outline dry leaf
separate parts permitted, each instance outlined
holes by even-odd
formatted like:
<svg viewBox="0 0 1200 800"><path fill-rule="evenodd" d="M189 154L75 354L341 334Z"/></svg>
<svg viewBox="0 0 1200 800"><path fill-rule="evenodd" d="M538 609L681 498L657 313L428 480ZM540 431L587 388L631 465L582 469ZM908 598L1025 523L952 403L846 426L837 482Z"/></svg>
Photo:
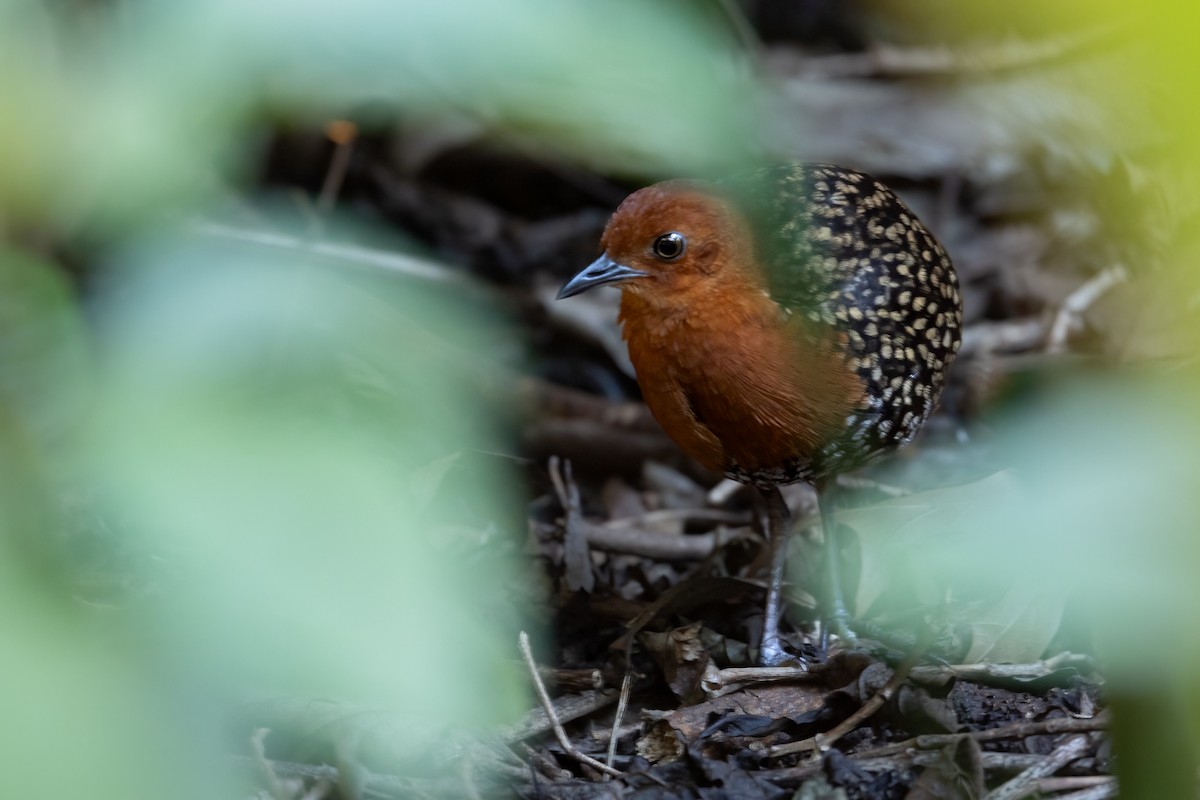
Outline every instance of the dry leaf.
<svg viewBox="0 0 1200 800"><path fill-rule="evenodd" d="M991 607L982 617L972 622L973 641L964 663L1018 663L1034 661L1041 658L1061 624L1065 601L1062 590L1056 587L1035 588L1024 582L1013 586L1000 602Z"/></svg>

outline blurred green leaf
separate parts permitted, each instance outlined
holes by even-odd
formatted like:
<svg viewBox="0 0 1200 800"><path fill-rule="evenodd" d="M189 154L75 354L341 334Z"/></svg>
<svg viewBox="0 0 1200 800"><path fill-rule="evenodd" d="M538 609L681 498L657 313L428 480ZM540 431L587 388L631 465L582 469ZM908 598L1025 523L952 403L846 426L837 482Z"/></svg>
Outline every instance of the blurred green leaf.
<svg viewBox="0 0 1200 800"><path fill-rule="evenodd" d="M447 360L445 336L484 323L460 316L450 302L412 285L353 275L325 265L273 259L269 251L167 241L126 258L110 302L101 304L103 342L111 376L97 433L96 468L142 528L154 535L179 578L164 612L169 644L233 688L261 687L273 692L374 703L450 724L466 724L513 715L522 701L518 681L506 658L513 646L485 613L488 587L504 584L506 564L494 564L495 578L484 582L450 553L438 516L429 508L431 460L486 441L473 396ZM509 487L490 472L454 478L455 504L494 524L511 498Z"/></svg>
<svg viewBox="0 0 1200 800"><path fill-rule="evenodd" d="M1002 599L974 617L971 622L972 643L963 663L1026 663L1040 659L1059 630L1063 617L1065 602L1062 592L1054 586L1044 587L1039 591L1033 591L1022 583L1012 587Z"/></svg>
<svg viewBox="0 0 1200 800"><path fill-rule="evenodd" d="M1200 601L1194 566L1200 556L1200 496L1195 491L1200 434L1190 402L1197 384L1189 374L1130 373L1074 379L993 422L995 465L1010 470L1009 477L888 502L849 518L862 538L865 561L890 565L892 579L920 587L954 586L956 600L993 596L986 612L974 619L976 633L986 635L973 649L972 657L1002 660L1031 658L1049 640L1067 597L1079 602L1087 629L1075 638L1097 641L1112 681L1134 687L1163 684L1200 669L1200 638L1192 621ZM1168 646L1173 658L1149 668L1143 654Z"/></svg>
<svg viewBox="0 0 1200 800"><path fill-rule="evenodd" d="M1186 401L1195 385L1190 377L1143 374L1114 375L1101 378L1079 378L995 422L995 464L1006 471L981 482L889 501L842 516L859 533L864 560L864 590L879 598L897 586L909 587L900 596L933 603L939 591L957 602L976 602L970 621L977 637L969 658L1016 662L1037 658L1053 636L1067 598L1077 598L1085 609L1083 616L1102 648L1113 679L1141 684L1163 678L1163 669L1147 670L1141 655L1168 640L1179 663L1200 667L1200 642L1190 621L1200 602L1192 567L1200 553L1194 532L1200 527L1200 508L1194 488L1200 433ZM1091 639L1088 630L1076 638Z"/></svg>
<svg viewBox="0 0 1200 800"><path fill-rule="evenodd" d="M78 431L91 401L91 355L86 326L76 306L72 292L57 269L29 255L0 246L0 398L18 417L27 433L42 446L61 448L69 435Z"/></svg>
<svg viewBox="0 0 1200 800"><path fill-rule="evenodd" d="M0 120L0 200L15 210L62 225L112 228L158 215L164 204L181 211L222 195L225 183L239 181L248 149L234 146L251 119L269 114L320 121L353 113L360 121L466 119L487 136L626 172L702 172L747 163L759 150L760 117L766 108L744 63L728 39L682 5L662 5L621 0L602 4L523 0L503 4L477 0L450 5L433 1L225 0L187 4L146 0L124 4L124 14L89 35L48 27L43 16L23 15L0 33L0 101L7 111Z"/></svg>
<svg viewBox="0 0 1200 800"><path fill-rule="evenodd" d="M15 797L94 798L98 800L121 800L132 797L208 798L228 790L208 759L209 754L191 737L181 717L171 712L171 699L118 622L98 609L89 609L67 595L61 563L46 541L53 531L51 495L36 446L0 398L0 639L4 644L4 656L0 660L0 705L4 710L0 733L0 750L3 754L5 793Z"/></svg>
<svg viewBox="0 0 1200 800"><path fill-rule="evenodd" d="M977 741L969 736L964 735L954 743L947 745L938 751L936 761L922 771L906 795L904 800L972 800L985 797L987 792L983 767L981 749Z"/></svg>
<svg viewBox="0 0 1200 800"><path fill-rule="evenodd" d="M1019 490L1011 474L1001 471L984 479L966 484L891 498L860 507L841 509L837 513L838 524L850 526L857 534L861 566L855 603L858 614L869 614L884 595L899 590L903 596L928 607L938 606L951 593L963 600L981 600L990 592L993 600L1003 594L994 582L982 586L976 583L974 597L958 578L959 570L935 570L928 555L952 545L985 546L974 526L974 518L981 506L1002 501L1008 503L1019 502Z"/></svg>

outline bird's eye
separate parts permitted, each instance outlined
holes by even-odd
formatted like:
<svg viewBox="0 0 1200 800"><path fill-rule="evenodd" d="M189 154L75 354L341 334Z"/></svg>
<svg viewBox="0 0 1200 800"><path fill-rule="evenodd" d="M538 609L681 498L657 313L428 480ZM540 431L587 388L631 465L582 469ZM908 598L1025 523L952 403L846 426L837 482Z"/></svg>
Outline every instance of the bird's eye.
<svg viewBox="0 0 1200 800"><path fill-rule="evenodd" d="M686 247L686 238L678 232L668 232L657 237L652 246L653 255L665 261L674 261L682 256Z"/></svg>

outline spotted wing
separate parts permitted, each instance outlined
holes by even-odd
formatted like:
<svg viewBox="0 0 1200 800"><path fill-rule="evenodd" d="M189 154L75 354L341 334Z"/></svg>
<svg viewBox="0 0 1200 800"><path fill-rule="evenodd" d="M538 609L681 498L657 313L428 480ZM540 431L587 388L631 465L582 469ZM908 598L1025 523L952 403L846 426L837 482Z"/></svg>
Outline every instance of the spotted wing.
<svg viewBox="0 0 1200 800"><path fill-rule="evenodd" d="M813 468L819 472L836 472L852 468L912 438L934 406L942 388L945 371L958 349L961 336L961 301L954 271L943 247L894 193L870 175L837 166L814 164L781 166L755 175L750 193L742 183L743 196L755 207L750 218L761 221L756 234L773 299L819 326L831 326L845 345L847 359L867 388L865 404L848 419L847 432L827 447Z"/></svg>

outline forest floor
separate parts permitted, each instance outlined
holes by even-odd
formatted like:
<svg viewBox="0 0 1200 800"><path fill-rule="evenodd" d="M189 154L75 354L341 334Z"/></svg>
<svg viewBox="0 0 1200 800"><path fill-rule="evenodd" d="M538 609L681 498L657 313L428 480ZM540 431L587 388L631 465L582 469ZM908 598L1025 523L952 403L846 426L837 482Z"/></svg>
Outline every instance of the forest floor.
<svg viewBox="0 0 1200 800"><path fill-rule="evenodd" d="M463 138L452 130L364 137L336 145L318 131L277 137L264 174L268 183L327 195L393 223L503 304L526 338L531 372L509 387L520 446L512 461L530 491L527 553L544 577L535 601L553 636L527 652L530 676L545 684L546 703L497 737L496 774L475 771L454 787L370 776L368 796L514 795L531 798L842 798L1057 797L1078 800L1113 796L1101 675L1084 642L1062 634L1063 605L1038 620L1017 612L1000 621L1012 596L986 597L969 612L939 613L927 598L871 616L897 589L877 566L885 551L859 525L864 509L924 502L943 486L996 490L987 424L988 412L1065 369L1131 355L1131 325L1120 300L1148 260L1139 221L1127 219L1129 207L1147 208L1131 142L1095 124L1104 111L1076 88L1098 69L1118 72L1130 49L1108 30L992 41L985 45L885 44L844 18L828 29L755 44L759 66L775 84L795 132L781 157L845 164L870 172L894 187L943 242L955 262L965 299L966 337L939 411L918 440L890 463L841 480L849 545L841 560L859 610L857 647L820 643L820 532L814 492L803 483L787 490L794 528L787 639L808 665L762 669L753 663L764 596L762 514L747 491L685 459L642 406L616 326L615 292L597 292L559 304L553 298L562 281L592 259L609 212L635 186L545 155Z"/></svg>

